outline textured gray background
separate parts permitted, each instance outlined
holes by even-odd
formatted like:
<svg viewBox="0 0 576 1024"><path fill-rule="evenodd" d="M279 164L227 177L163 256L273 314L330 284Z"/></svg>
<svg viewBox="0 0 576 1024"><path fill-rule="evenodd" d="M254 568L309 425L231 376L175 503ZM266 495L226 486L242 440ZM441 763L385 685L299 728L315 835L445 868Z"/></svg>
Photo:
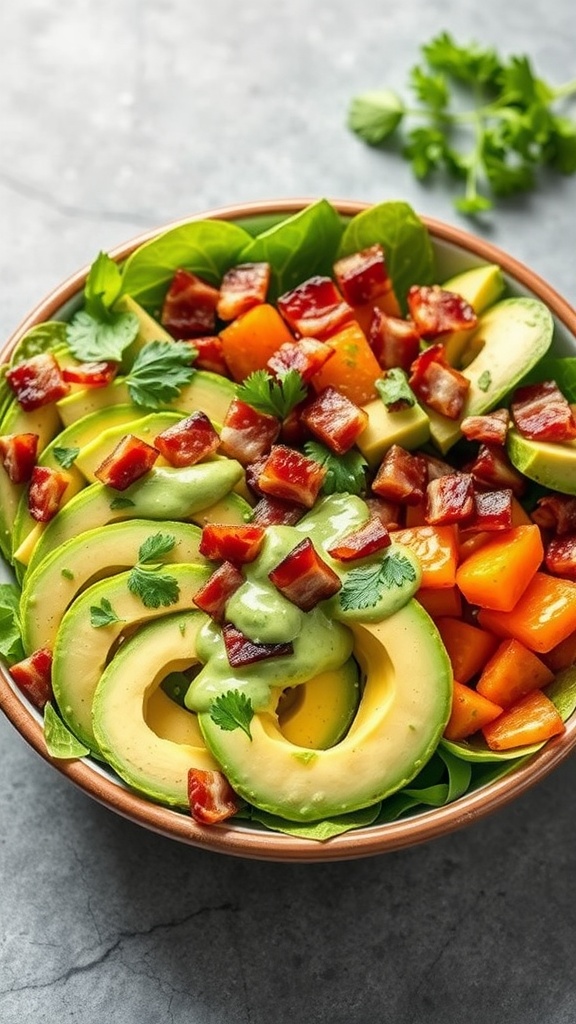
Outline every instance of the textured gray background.
<svg viewBox="0 0 576 1024"><path fill-rule="evenodd" d="M150 835L93 803L37 758L3 718L0 722L0 1021L4 1024L132 1024L258 1024L301 1020L311 1024L421 1024L572 1024L576 1019L575 967L576 801L573 760L509 808L460 833L417 849L360 862L310 866L263 864L211 855ZM441 186L425 188L413 182L401 161L364 148L343 126L348 98L358 91L386 84L403 89L419 43L445 27L463 41L473 37L512 52L530 52L542 73L558 83L576 75L574 19L569 0L470 3L453 0L359 0L292 0L282 5L259 0L67 0L4 0L0 15L0 336L6 337L35 302L72 271L144 228L234 201L295 195L408 200L421 212L461 224ZM529 199L510 201L479 231L532 266L568 299L575 294L576 179L553 179Z"/></svg>

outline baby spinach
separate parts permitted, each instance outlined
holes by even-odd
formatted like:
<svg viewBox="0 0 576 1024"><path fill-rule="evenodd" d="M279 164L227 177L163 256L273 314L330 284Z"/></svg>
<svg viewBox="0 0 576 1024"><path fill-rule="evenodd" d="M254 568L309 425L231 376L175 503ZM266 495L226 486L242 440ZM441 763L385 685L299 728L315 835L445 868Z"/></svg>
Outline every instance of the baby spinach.
<svg viewBox="0 0 576 1024"><path fill-rule="evenodd" d="M66 346L67 338L67 323L59 321L47 321L32 328L23 336L14 349L11 358L10 365L14 366L34 356Z"/></svg>
<svg viewBox="0 0 576 1024"><path fill-rule="evenodd" d="M374 823L379 813L380 805L376 804L369 807L338 816L327 818L317 822L292 822L270 813L258 809L254 807L250 808L250 819L272 830L298 837L322 842L351 830L368 826Z"/></svg>

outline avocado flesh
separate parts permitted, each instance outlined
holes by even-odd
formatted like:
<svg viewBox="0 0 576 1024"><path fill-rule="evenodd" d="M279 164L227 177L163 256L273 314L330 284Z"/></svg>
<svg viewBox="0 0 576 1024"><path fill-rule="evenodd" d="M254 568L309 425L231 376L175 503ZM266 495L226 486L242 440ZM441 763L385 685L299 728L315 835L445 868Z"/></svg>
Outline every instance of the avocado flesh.
<svg viewBox="0 0 576 1024"><path fill-rule="evenodd" d="M553 490L576 496L576 441L558 443L544 442L525 438L512 426L507 434L507 452L512 464L527 477Z"/></svg>
<svg viewBox="0 0 576 1024"><path fill-rule="evenodd" d="M128 434L135 436L149 445L153 445L154 439L158 434L182 420L186 414L168 410L134 418L134 408L130 407L133 415L130 420L101 429L97 435L87 441L81 448L74 464L89 483L96 482L97 478L95 472L107 456L111 454L120 441ZM166 461L160 456L155 465L167 465Z"/></svg>
<svg viewBox="0 0 576 1024"><path fill-rule="evenodd" d="M407 785L434 752L450 714L452 675L447 655L433 622L414 599L387 619L372 623L351 623L357 658L367 680L356 717L343 740L324 751L292 745L282 734L274 715L264 712L255 714L251 722L251 740L239 729L227 733L220 729L206 711L199 714L199 723L207 745L238 793L255 806L293 821L313 821L369 806Z"/></svg>
<svg viewBox="0 0 576 1024"><path fill-rule="evenodd" d="M503 293L505 284L501 269L497 264L487 264L463 272L449 279L441 285L444 290L455 292L467 301L478 315L482 313L496 302ZM470 336L470 330L462 330L450 333L441 339L445 347L445 357L452 366L459 367L462 354L467 346Z"/></svg>
<svg viewBox="0 0 576 1024"><path fill-rule="evenodd" d="M360 699L360 691L358 665L351 657L339 668L321 673L291 691L284 710L280 702L277 712L280 730L285 738L295 745L317 749L326 749L339 741L346 733L355 715Z"/></svg>
<svg viewBox="0 0 576 1024"><path fill-rule="evenodd" d="M430 422L428 414L417 403L410 408L390 413L381 399L376 399L363 406L364 410L368 415L368 424L356 440L356 444L368 463L372 468L376 467L390 447L395 444L410 450L420 447L428 441L430 436Z"/></svg>
<svg viewBox="0 0 576 1024"><path fill-rule="evenodd" d="M92 585L73 602L60 623L53 651L52 680L54 694L63 718L71 730L89 749L98 755L98 744L94 735L92 723L92 702L97 685L118 640L140 624L175 612L196 610L192 598L210 577L211 569L193 564L173 564L166 573L177 581L179 588L178 600L168 607L148 608L140 598L128 589L128 572L121 573ZM91 608L100 607L103 599L109 602L118 620L101 627L92 626Z"/></svg>

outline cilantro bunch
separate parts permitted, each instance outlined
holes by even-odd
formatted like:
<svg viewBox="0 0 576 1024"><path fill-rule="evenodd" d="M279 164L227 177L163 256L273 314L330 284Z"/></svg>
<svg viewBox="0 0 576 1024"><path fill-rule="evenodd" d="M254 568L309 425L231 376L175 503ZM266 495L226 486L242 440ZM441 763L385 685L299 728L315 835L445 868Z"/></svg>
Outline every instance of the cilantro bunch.
<svg viewBox="0 0 576 1024"><path fill-rule="evenodd" d="M416 178L423 179L435 171L443 171L464 183L463 193L454 202L456 210L467 215L475 215L492 209L495 197L534 189L537 169L544 166L565 174L576 173L576 121L558 112L554 105L576 93L576 80L556 87L536 75L527 56L519 55L503 58L495 50L475 43L460 46L447 32L443 32L421 47L422 61L410 70L409 85L418 103L415 107L406 104L398 94L389 89L367 92L352 99L348 115L348 126L368 144L379 145L396 136L402 127L402 154L410 163ZM410 129L404 128L409 118L418 123Z"/></svg>

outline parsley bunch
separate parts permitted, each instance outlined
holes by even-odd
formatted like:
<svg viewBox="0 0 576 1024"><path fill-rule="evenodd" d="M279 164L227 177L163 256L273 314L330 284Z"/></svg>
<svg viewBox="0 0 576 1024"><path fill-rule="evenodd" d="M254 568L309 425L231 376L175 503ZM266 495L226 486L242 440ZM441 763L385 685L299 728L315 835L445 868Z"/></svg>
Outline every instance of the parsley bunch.
<svg viewBox="0 0 576 1024"><path fill-rule="evenodd" d="M291 369L277 379L265 370L257 370L251 373L237 389L237 397L258 411L278 418L282 420L286 418L295 406L305 399L307 395L307 389L300 374L296 370Z"/></svg>
<svg viewBox="0 0 576 1024"><path fill-rule="evenodd" d="M546 166L565 174L576 173L576 121L554 110L555 103L576 93L576 80L556 87L536 76L528 57L520 55L503 58L494 50L474 43L459 46L448 33L444 32L421 47L422 61L411 69L409 84L418 102L416 107L409 106L394 92L388 89L368 92L353 99L348 113L348 126L369 145L379 145L391 137L409 117L421 122L403 134L403 153L417 178L423 179L438 169L464 182L464 193L455 200L455 208L466 215L474 215L493 208L494 198L535 188L537 167ZM461 109L463 98L472 99L471 109Z"/></svg>

